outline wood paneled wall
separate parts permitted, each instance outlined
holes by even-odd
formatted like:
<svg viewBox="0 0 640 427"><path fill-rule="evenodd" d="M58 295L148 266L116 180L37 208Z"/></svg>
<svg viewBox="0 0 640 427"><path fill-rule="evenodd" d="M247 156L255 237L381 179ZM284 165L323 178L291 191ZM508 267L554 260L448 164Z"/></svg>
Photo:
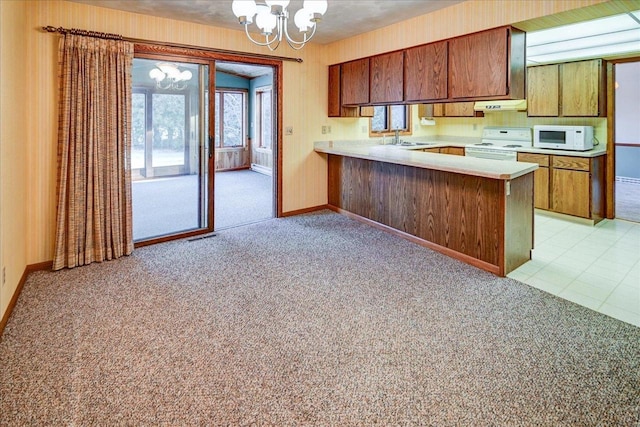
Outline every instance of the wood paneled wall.
<svg viewBox="0 0 640 427"><path fill-rule="evenodd" d="M218 171L231 170L244 168L248 168L250 165L249 152L250 152L248 148L228 148L224 149L216 149L215 154L215 170Z"/></svg>

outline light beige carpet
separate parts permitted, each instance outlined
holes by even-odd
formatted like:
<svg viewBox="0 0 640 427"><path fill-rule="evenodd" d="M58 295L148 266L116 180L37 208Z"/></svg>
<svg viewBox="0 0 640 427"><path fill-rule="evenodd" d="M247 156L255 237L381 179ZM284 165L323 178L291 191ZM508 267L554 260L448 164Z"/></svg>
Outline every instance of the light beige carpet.
<svg viewBox="0 0 640 427"><path fill-rule="evenodd" d="M43 272L30 275L0 343L0 424L7 426L59 425L146 426L235 426L258 425L296 426L415 425L452 426L636 426L640 421L640 329L548 294L511 279L503 279L336 214L321 212L220 231L216 237L189 242L179 241L138 249L128 258L52 273Z"/></svg>

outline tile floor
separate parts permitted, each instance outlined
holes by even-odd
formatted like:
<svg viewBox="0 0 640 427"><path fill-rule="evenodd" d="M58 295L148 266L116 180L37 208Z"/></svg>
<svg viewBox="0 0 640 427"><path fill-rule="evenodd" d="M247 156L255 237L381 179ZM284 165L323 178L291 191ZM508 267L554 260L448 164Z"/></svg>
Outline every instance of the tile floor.
<svg viewBox="0 0 640 427"><path fill-rule="evenodd" d="M618 319L640 327L640 223L621 220L604 220L594 226L582 224L536 212L534 222L534 249L531 260L509 274L508 277L515 279L550 293Z"/></svg>

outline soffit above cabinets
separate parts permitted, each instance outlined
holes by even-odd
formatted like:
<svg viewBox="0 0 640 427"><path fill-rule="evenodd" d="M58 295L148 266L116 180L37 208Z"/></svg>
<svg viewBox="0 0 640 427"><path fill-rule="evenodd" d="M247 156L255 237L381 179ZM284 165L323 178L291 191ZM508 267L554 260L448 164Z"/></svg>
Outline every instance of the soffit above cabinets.
<svg viewBox="0 0 640 427"><path fill-rule="evenodd" d="M640 10L612 16L535 31L527 32L527 65L531 65L597 58L615 58L635 56L640 56Z"/></svg>

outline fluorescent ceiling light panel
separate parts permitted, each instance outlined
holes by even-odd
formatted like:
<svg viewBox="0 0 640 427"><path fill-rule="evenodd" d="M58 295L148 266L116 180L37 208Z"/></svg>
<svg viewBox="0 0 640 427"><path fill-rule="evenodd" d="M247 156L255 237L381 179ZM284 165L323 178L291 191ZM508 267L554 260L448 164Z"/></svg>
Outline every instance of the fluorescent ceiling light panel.
<svg viewBox="0 0 640 427"><path fill-rule="evenodd" d="M635 42L637 50L640 50L640 28L635 29L600 35L580 38L534 46L527 47L527 56L534 56L558 52L568 52L575 50L593 47L608 46L623 43L631 43Z"/></svg>
<svg viewBox="0 0 640 427"><path fill-rule="evenodd" d="M528 61L534 63L543 63L562 62L566 60L573 60L597 58L637 51L638 49L638 42L632 42L613 45L564 52L552 53L527 58Z"/></svg>
<svg viewBox="0 0 640 427"><path fill-rule="evenodd" d="M560 62L567 60L587 59L602 57L610 57L617 54L626 54L634 52L640 52L640 11L635 11L614 16L527 33L527 62L532 63Z"/></svg>

